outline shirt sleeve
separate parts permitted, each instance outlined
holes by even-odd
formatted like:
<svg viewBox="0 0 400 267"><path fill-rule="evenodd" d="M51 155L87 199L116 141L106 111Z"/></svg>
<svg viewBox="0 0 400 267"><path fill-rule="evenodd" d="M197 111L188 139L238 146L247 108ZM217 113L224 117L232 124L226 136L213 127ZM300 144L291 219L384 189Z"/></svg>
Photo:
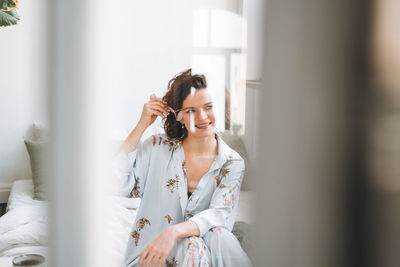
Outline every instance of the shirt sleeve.
<svg viewBox="0 0 400 267"><path fill-rule="evenodd" d="M112 170L113 174L116 188L115 192L117 195L121 195L131 197L137 197L142 198L146 182L149 166L150 168L150 161L153 145L153 135L147 139L138 147L134 151L127 154L122 150L114 157L113 162Z"/></svg>
<svg viewBox="0 0 400 267"><path fill-rule="evenodd" d="M213 227L218 226L225 227L231 230L232 226L228 221L228 219L233 220L237 217L232 213L237 210L241 185L244 173L244 159L232 160L229 164L229 159L221 169L224 169L222 173L220 171L219 176L223 176L219 183L212 197L209 208L200 212L189 219L197 224L200 230L200 237L202 237Z"/></svg>

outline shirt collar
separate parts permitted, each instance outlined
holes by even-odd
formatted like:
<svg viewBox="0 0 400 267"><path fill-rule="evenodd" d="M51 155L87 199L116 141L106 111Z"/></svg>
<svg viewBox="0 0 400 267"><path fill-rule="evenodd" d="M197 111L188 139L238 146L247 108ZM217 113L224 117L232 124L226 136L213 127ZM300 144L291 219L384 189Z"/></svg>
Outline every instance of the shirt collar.
<svg viewBox="0 0 400 267"><path fill-rule="evenodd" d="M215 162L211 168L211 171L217 169L221 168L222 166L228 159L237 160L241 159L241 157L238 153L228 146L218 133L216 133L217 140L218 144L218 154L215 160Z"/></svg>

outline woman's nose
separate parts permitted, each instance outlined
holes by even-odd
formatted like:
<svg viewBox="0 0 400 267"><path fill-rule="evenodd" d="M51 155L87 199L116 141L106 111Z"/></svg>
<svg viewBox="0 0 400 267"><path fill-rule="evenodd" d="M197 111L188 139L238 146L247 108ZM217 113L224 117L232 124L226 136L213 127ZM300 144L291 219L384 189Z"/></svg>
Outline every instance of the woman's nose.
<svg viewBox="0 0 400 267"><path fill-rule="evenodd" d="M197 113L198 115L197 119L199 119L199 120L207 118L207 112L203 109L199 109L199 112Z"/></svg>

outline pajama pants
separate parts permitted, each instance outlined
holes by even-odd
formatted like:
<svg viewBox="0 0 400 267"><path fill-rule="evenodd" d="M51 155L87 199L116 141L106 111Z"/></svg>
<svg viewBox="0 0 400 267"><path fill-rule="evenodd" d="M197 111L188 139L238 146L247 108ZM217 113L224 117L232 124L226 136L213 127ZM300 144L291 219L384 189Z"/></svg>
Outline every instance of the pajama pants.
<svg viewBox="0 0 400 267"><path fill-rule="evenodd" d="M218 267L245 267L252 266L250 260L242 248L236 237L227 229L220 227L214 227L205 234L203 238L197 237L194 236L178 240L175 245L169 256L165 266L170 267L170 266L199 267L207 266Z"/></svg>

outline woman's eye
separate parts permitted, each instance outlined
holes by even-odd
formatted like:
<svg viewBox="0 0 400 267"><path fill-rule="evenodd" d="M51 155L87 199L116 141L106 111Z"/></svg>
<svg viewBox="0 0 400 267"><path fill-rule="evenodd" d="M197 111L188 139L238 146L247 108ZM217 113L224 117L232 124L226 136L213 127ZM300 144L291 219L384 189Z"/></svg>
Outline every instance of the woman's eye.
<svg viewBox="0 0 400 267"><path fill-rule="evenodd" d="M189 114L194 112L194 110L188 110L185 112Z"/></svg>
<svg viewBox="0 0 400 267"><path fill-rule="evenodd" d="M208 110L212 109L214 107L211 105L209 105L205 108Z"/></svg>

